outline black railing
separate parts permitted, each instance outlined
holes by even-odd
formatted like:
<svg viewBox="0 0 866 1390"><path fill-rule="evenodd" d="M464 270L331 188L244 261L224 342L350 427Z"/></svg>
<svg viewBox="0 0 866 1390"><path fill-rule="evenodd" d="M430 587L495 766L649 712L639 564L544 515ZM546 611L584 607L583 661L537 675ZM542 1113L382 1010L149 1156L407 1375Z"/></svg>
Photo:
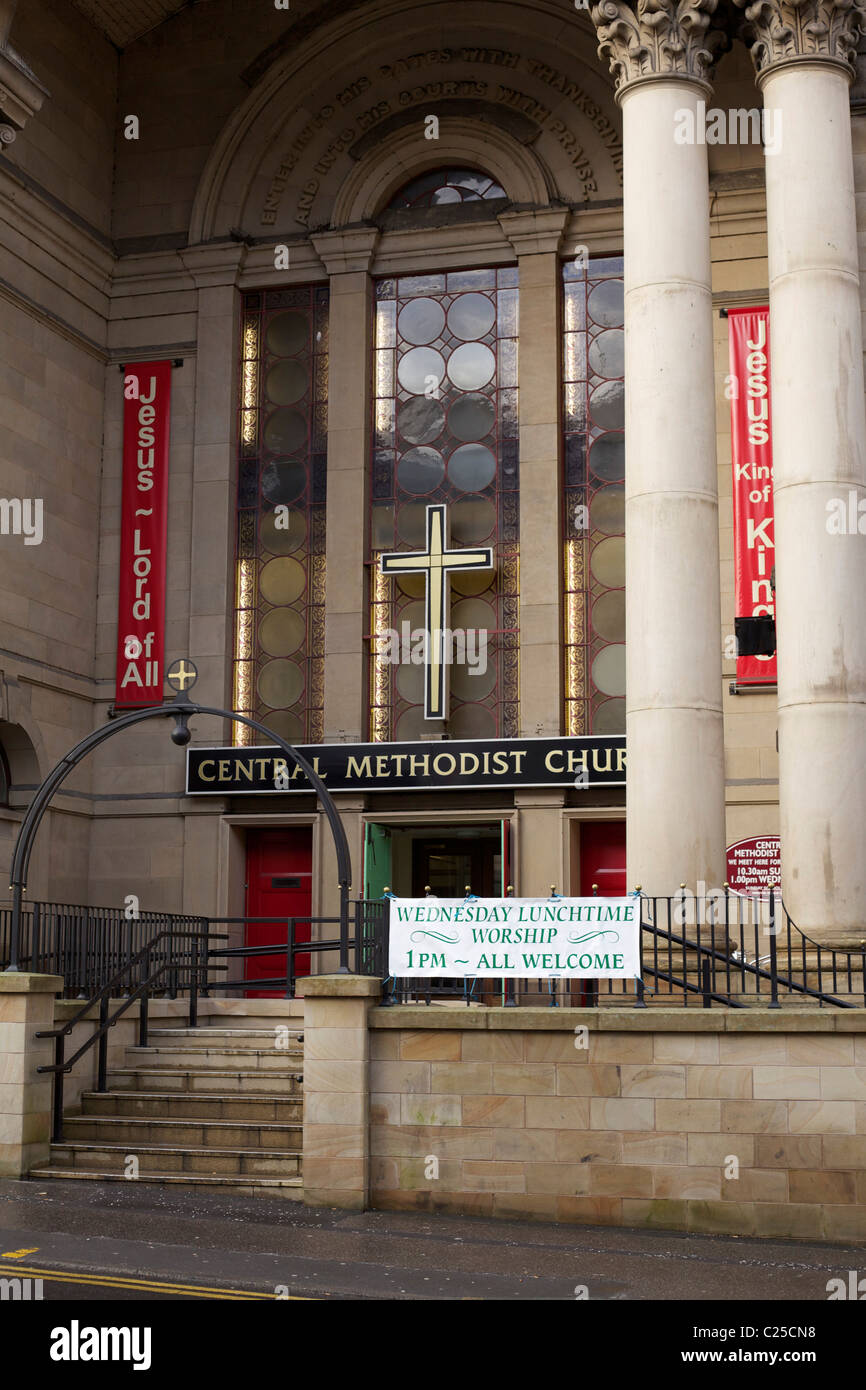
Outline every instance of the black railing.
<svg viewBox="0 0 866 1390"><path fill-rule="evenodd" d="M431 1002L435 999L516 1006L646 1007L650 1004L672 1007L779 1007L809 1003L844 1008L866 1008L866 940L860 948L842 949L819 945L798 928L773 889L762 899L721 890L698 897L687 892L665 897L641 896L641 976L634 980L594 980L557 976L540 979L501 980L468 976L454 981L386 978L383 1003ZM387 958L387 917L384 924L385 939L379 959Z"/></svg>
<svg viewBox="0 0 866 1390"><path fill-rule="evenodd" d="M207 932L205 924L197 930L172 929L158 933L133 955L61 1026L36 1033L37 1038L54 1038L55 1063L38 1066L36 1071L53 1076L52 1125L52 1143L62 1142L64 1105L64 1078L73 1066L92 1048L97 1047L97 1073L95 1089L103 1093L107 1087L107 1062L108 1032L135 1002L139 1003L138 1028L138 1046L148 1046L149 997L159 990L165 990L167 981L173 981L176 990L185 989L189 995L188 1018L190 1027L197 1027L199 990L207 970ZM79 1023L86 1021L94 1008L98 1008L98 1022L94 1030L70 1057L65 1056L65 1042ZM111 999L123 995L121 1002L110 1012Z"/></svg>
<svg viewBox="0 0 866 1390"><path fill-rule="evenodd" d="M177 948L181 935L206 930L206 919L189 915L139 911L128 917L126 908L82 906L36 901L27 905L22 912L19 966L28 972L61 975L65 980L64 997L90 999L134 956L146 945L160 939L161 960L178 962L177 969L164 972L161 988L173 998L184 986L180 977L183 950ZM0 971L9 965L12 908L0 908Z"/></svg>

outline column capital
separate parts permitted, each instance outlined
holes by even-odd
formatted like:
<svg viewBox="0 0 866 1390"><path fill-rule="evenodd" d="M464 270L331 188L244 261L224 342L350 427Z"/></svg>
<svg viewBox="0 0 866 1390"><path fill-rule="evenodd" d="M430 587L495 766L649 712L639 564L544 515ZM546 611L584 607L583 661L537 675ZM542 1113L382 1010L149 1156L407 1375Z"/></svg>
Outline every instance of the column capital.
<svg viewBox="0 0 866 1390"><path fill-rule="evenodd" d="M759 80L771 71L788 64L821 61L837 65L852 79L856 70L858 38L866 29L866 5L863 0L755 0L734 0L734 4L744 12L740 33L750 51Z"/></svg>
<svg viewBox="0 0 866 1390"><path fill-rule="evenodd" d="M636 5L624 0L598 0L590 11L599 38L598 54L608 60L616 85L617 100L635 84L674 78L693 83L709 94L715 61L730 45L730 37L722 25L713 21L720 0L637 0Z"/></svg>

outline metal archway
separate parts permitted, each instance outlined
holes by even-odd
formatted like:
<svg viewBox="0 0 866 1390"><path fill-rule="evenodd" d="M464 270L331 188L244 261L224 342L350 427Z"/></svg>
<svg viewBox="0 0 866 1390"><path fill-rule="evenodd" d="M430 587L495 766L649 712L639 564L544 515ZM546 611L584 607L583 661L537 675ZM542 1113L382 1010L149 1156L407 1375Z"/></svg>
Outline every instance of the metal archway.
<svg viewBox="0 0 866 1390"><path fill-rule="evenodd" d="M149 707L119 717L110 724L91 733L61 759L43 781L36 793L19 830L12 859L11 887L13 898L8 972L19 971L19 955L22 901L25 893L31 851L37 830L54 794L74 767L92 750L112 736L145 720L160 717L174 718L176 722L171 734L173 741L182 746L189 742L188 719L197 714L210 715L241 723L262 733L285 753L301 770L314 788L330 825L337 859L340 895L340 973L350 973L348 965L348 895L351 882L351 858L345 831L332 797L321 778L298 750L256 720L229 710L200 705L179 699L167 704Z"/></svg>

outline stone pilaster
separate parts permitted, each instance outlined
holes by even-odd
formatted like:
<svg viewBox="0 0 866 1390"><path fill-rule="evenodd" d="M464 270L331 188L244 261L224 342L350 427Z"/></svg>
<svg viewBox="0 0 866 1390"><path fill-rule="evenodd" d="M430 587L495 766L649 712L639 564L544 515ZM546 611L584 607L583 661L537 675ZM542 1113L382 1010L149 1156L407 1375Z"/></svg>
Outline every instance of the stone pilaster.
<svg viewBox="0 0 866 1390"><path fill-rule="evenodd" d="M361 227L318 234L311 239L330 276L328 454L325 617L325 741L363 741L367 739L366 657L364 634L370 629L365 566L368 553L368 504L366 483L370 441L371 353L373 286L369 271L379 234L376 228Z"/></svg>
<svg viewBox="0 0 866 1390"><path fill-rule="evenodd" d="M768 119L774 122L776 152L766 158L775 516L781 846L784 903L799 927L821 943L857 945L866 934L866 856L862 853L866 814L866 634L866 542L849 523L866 496L866 413L864 409L861 313L849 94L858 35L864 26L864 5L820 0L764 0L751 6L736 0L744 14L743 35L751 49Z"/></svg>
<svg viewBox="0 0 866 1390"><path fill-rule="evenodd" d="M560 342L561 269L558 252L569 215L567 208L540 211L508 213L498 219L517 254L519 271L520 343L520 726L522 736L555 735L561 731L563 630L561 562L562 546L560 515L561 374L559 368Z"/></svg>
<svg viewBox="0 0 866 1390"><path fill-rule="evenodd" d="M628 880L651 893L671 894L681 881L721 884L725 875L725 827L718 521L707 151L703 143L678 144L674 134L686 110L696 122L708 94L713 61L728 39L712 22L717 0L700 0L692 5L640 0L634 9L619 0L603 0L592 9L601 56L609 59L623 113L626 401L627 824Z"/></svg>

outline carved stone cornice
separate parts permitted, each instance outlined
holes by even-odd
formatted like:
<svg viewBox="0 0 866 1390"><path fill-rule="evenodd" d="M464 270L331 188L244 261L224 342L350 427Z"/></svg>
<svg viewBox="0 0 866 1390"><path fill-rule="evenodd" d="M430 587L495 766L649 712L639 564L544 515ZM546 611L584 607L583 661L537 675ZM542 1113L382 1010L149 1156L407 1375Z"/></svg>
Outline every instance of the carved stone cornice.
<svg viewBox="0 0 866 1390"><path fill-rule="evenodd" d="M0 118L5 133L1 136L4 143L12 143L17 132L23 129L28 119L39 111L48 92L19 54L5 44L0 44Z"/></svg>
<svg viewBox="0 0 866 1390"><path fill-rule="evenodd" d="M730 37L722 25L713 21L720 0L636 0L635 5L623 0L600 0L592 6L591 15L599 39L598 56L608 60L615 81L617 99L629 87L636 83L675 77L693 82L710 93L714 65L718 58L730 45Z"/></svg>
<svg viewBox="0 0 866 1390"><path fill-rule="evenodd" d="M858 39L866 30L866 4L859 0L734 0L734 4L745 13L740 33L748 47L759 76L784 64L806 61L824 60L841 66L851 78L856 72Z"/></svg>

